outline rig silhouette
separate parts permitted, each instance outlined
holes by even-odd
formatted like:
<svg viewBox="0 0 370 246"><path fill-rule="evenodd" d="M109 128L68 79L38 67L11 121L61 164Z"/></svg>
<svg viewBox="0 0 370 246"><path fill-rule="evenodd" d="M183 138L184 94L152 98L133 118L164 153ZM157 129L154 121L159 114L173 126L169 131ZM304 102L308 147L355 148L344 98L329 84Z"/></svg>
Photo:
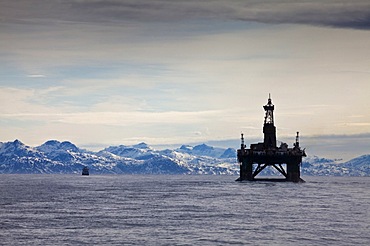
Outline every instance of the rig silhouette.
<svg viewBox="0 0 370 246"><path fill-rule="evenodd" d="M288 144L283 143L277 148L276 133L276 128L274 124L274 118L273 114L274 108L270 95L269 96L267 104L263 107L265 111L264 126L263 125L264 141L256 144L251 144L249 150L244 143L244 136L242 132L241 137L241 147L237 152L237 157L240 164L240 177L235 181L256 181L260 180L265 181L280 181L301 182L305 182L300 176L300 168L302 161L302 157L306 157L305 149L302 150L299 145L299 132L297 132L296 139L293 148L288 148ZM262 178L257 179L256 176L268 166L272 166L286 178L281 179L275 178L268 179ZM283 167L284 163L286 166L285 170Z"/></svg>

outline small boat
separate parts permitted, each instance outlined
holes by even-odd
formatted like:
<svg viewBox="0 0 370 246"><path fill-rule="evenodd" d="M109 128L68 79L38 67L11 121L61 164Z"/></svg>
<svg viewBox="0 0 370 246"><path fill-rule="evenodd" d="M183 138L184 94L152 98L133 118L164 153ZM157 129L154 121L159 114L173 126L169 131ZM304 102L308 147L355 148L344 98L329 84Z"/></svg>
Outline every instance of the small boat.
<svg viewBox="0 0 370 246"><path fill-rule="evenodd" d="M89 168L85 166L82 170L82 175L89 175Z"/></svg>

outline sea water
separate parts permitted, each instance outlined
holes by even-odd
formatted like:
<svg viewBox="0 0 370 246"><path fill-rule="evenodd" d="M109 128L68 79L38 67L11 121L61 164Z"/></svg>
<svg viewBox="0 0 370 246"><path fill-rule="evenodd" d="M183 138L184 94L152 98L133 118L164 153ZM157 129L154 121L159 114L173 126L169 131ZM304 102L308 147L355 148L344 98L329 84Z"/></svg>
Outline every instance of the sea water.
<svg viewBox="0 0 370 246"><path fill-rule="evenodd" d="M254 182L235 182L236 176L203 176L169 175L148 176L134 175L91 176L69 175L0 175L0 245L7 245L347 245L370 245L370 177L302 177L308 182L299 184L294 183Z"/></svg>

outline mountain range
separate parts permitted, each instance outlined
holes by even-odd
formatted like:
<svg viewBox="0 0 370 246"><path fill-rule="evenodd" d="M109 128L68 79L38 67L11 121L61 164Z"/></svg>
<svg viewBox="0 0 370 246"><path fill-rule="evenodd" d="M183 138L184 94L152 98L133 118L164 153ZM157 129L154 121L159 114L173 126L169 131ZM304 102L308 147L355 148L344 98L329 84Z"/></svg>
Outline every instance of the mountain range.
<svg viewBox="0 0 370 246"><path fill-rule="evenodd" d="M144 142L130 146L121 145L117 146L111 146L96 152L85 150L68 141L61 142L56 140L50 140L39 146L35 147L28 146L18 140L11 142L0 142L0 173L52 173L67 174L71 173L80 174L83 167L88 166L91 174L196 174L239 175L239 165L236 159L236 150L232 148L227 149L214 147L204 144L194 146L184 145L176 149L155 150ZM364 155L345 162L313 156L305 157L302 163L302 175L314 175L321 176L325 175L346 176L370 176L370 155ZM267 167L261 175L273 175L277 174L275 170Z"/></svg>

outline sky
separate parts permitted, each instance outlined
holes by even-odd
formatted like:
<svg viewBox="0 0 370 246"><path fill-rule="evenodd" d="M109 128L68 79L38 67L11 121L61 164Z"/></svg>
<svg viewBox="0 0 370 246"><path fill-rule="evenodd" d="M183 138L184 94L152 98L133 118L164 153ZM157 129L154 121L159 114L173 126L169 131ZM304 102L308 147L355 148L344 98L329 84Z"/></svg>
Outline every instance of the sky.
<svg viewBox="0 0 370 246"><path fill-rule="evenodd" d="M88 149L97 149L120 144L128 145L144 142L154 146L165 146L207 142L226 147L238 148L240 135L243 131L247 143L261 141L264 112L262 106L266 104L269 92L275 105L275 121L278 139L291 145L294 141L296 132L300 131L301 143L309 154L348 159L363 154L370 154L370 23L370 1L339 1L247 0L243 1L211 0L200 1L142 0L57 0L53 1L33 0L0 0L0 142L19 140L31 146L39 145L50 139L66 140Z"/></svg>

